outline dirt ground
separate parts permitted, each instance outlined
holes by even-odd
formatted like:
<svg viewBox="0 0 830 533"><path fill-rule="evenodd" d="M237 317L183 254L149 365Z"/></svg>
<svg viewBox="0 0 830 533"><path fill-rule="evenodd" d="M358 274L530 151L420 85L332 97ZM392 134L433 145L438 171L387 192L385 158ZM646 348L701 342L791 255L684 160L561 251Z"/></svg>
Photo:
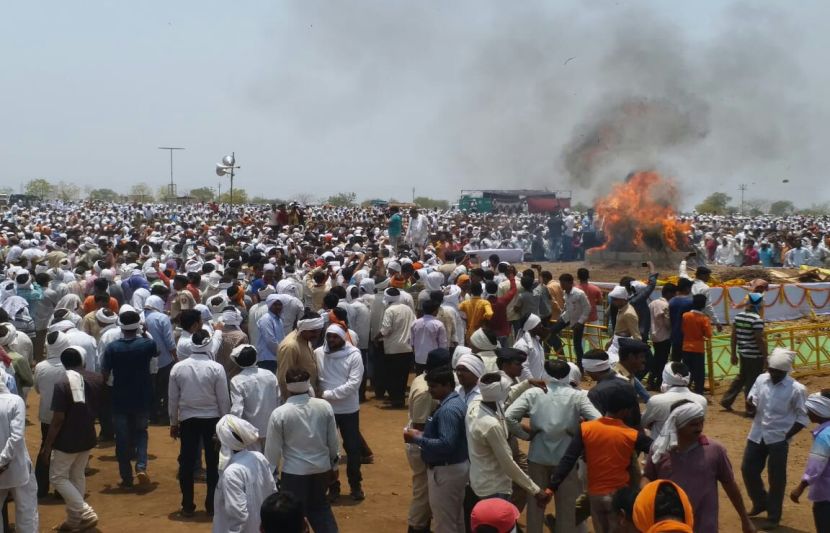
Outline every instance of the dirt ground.
<svg viewBox="0 0 830 533"><path fill-rule="evenodd" d="M210 521L200 506L195 518L185 519L178 516L180 494L176 478L178 443L169 438L167 427L150 427L149 438L151 489L144 493L120 490L117 486L119 480L113 445L94 449L87 481L88 502L98 513L101 521L96 531L128 533L142 531L179 532L210 531ZM386 410L371 400L361 407L361 426L365 437L374 451L375 464L363 466L365 501L356 504L344 496L334 509L340 529L345 533L372 532L382 533L405 530L410 490L410 471L405 457L401 431L406 422L406 411ZM742 416L740 399L734 413L725 413L715 404L709 409L705 433L725 444L741 487L739 468L750 420ZM805 495L800 506L785 500L782 527L777 531L792 532L813 532L811 509ZM811 441L809 431L803 430L791 443L788 473L788 490L796 484L804 468ZM63 520L64 508L61 501L51 498L40 505L41 531L48 531ZM739 523L725 495L721 490L720 527L723 532L739 531ZM39 425L31 424L27 427L27 443L32 459L36 456L40 439ZM799 378L811 392L830 386L830 376ZM38 396L32 392L28 411L30 423L36 421ZM196 484L196 505L204 498L204 484ZM345 480L345 466L340 476Z"/></svg>

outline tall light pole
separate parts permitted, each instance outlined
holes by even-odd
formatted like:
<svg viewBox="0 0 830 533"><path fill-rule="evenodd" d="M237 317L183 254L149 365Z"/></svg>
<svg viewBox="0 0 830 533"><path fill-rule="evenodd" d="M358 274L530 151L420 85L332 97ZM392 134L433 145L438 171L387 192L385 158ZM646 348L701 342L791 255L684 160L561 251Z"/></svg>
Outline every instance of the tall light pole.
<svg viewBox="0 0 830 533"><path fill-rule="evenodd" d="M744 194L748 187L746 184L740 184L739 187L738 186L741 195L740 212L741 215L745 214L744 213Z"/></svg>
<svg viewBox="0 0 830 533"><path fill-rule="evenodd" d="M216 172L218 176L230 175L230 190L229 197L231 208L233 204L233 181L236 169L241 168L235 164L235 152L231 152L233 154L224 156L221 163L216 163Z"/></svg>
<svg viewBox="0 0 830 533"><path fill-rule="evenodd" d="M163 150L168 150L170 155L170 178L169 193L169 197L175 199L176 197L176 190L174 182L173 171L173 152L176 150L186 150L182 147L158 147L158 149Z"/></svg>

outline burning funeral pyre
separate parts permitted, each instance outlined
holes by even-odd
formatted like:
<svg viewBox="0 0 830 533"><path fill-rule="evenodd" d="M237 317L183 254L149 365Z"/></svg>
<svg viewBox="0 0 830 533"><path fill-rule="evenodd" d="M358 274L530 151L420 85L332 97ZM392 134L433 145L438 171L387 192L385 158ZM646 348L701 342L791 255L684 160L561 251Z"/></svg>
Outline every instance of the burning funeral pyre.
<svg viewBox="0 0 830 533"><path fill-rule="evenodd" d="M600 247L589 250L588 261L620 260L627 262L651 260L657 262L668 262L690 248L687 235L690 226L677 220L675 214L678 192L674 183L653 171L641 171L629 175L624 182L617 184L609 194L596 202L595 212L602 222L605 243Z"/></svg>

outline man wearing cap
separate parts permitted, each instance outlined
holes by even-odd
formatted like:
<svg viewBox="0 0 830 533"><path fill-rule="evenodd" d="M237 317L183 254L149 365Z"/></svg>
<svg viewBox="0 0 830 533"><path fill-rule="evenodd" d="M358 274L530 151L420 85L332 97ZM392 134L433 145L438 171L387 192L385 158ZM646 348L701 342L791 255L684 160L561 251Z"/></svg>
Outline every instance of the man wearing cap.
<svg viewBox="0 0 830 533"><path fill-rule="evenodd" d="M277 294L270 294L265 301L269 311L257 321L258 333L258 341L257 346L258 358L257 365L270 371L276 375L278 365L277 356L279 345L285 337L283 323L281 316L283 304Z"/></svg>
<svg viewBox="0 0 830 533"><path fill-rule="evenodd" d="M472 510L471 517L471 523L472 533L512 533L519 530L517 528L517 523L521 514L515 505L501 498L488 498L478 502Z"/></svg>
<svg viewBox="0 0 830 533"><path fill-rule="evenodd" d="M179 482L182 495L181 514L186 517L193 516L195 509L193 489L194 483L194 466L199 459L199 444L204 448L207 486L205 509L209 515L213 514L214 493L218 479L218 454L212 442L218 420L230 411L230 403L227 378L223 366L209 358L210 336L206 330L199 330L192 335L193 353L189 358L174 365L169 380L169 402L170 434L173 439L181 438L179 461Z"/></svg>
<svg viewBox="0 0 830 533"><path fill-rule="evenodd" d="M733 381L720 403L725 410L732 410L732 405L742 388L746 398L750 389L764 369L768 352L764 331L764 322L759 313L760 306L763 305L763 294L753 293L748 294L748 299L743 311L735 315L731 336L731 361L732 365L740 364L739 374ZM747 408L746 416L753 417L754 413Z"/></svg>
<svg viewBox="0 0 830 533"><path fill-rule="evenodd" d="M433 532L438 533L457 533L465 530L465 524L463 504L466 485L468 481L469 465L465 426L465 420L467 405L455 390L455 381L449 368L438 367L427 373L426 378L431 396L440 404L426 424L423 431L408 427L404 431L404 441L418 446L421 450L421 456L428 469L428 489L430 506L433 517Z"/></svg>
<svg viewBox="0 0 830 533"><path fill-rule="evenodd" d="M338 479L339 447L335 417L330 402L310 396L309 372L298 368L289 368L285 375L288 398L285 403L276 409L270 417L266 442L265 454L271 465L279 475L281 492L293 494L302 504L303 510L315 533L335 533L338 529L326 492L331 482Z"/></svg>
<svg viewBox="0 0 830 533"><path fill-rule="evenodd" d="M360 405L358 396L364 370L360 350L347 341L347 332L338 324L332 324L327 328L323 345L314 351L319 371L320 396L331 403L337 425L340 431L347 457L347 475L353 500L360 501L365 498L362 488L361 461L362 448L359 424ZM332 486L331 494L332 500L339 495L339 481Z"/></svg>
<svg viewBox="0 0 830 533"><path fill-rule="evenodd" d="M279 406L280 391L277 384L277 377L269 371L256 366L257 353L255 347L247 344L242 344L233 349L229 358L242 370L230 380L230 393L231 401L230 414L245 420L254 426L263 440L267 432L267 426L271 413Z"/></svg>
<svg viewBox="0 0 830 533"><path fill-rule="evenodd" d="M814 439L804 472L800 482L790 493L790 497L793 502L798 503L803 491L809 487L809 500L813 502L813 513L816 531L824 531L830 523L830 468L828 468L828 458L830 458L830 389L825 389L820 392L812 394L807 398L805 404L810 420L817 425L812 434Z"/></svg>
<svg viewBox="0 0 830 533"><path fill-rule="evenodd" d="M282 401L286 401L288 397L286 386L286 373L291 369L301 369L308 372L311 386L313 390L318 390L318 378L319 374L316 359L311 345L317 342L322 332L325 320L316 313L309 311L298 320L297 329L288 334L280 344L278 352L278 359L280 363L277 370L278 385L282 395Z"/></svg>
<svg viewBox="0 0 830 533"><path fill-rule="evenodd" d="M774 348L768 359L768 370L757 378L747 397L747 403L755 409L755 414L748 438L741 467L745 486L753 505L750 516L754 516L766 511L770 526L777 526L782 516L782 507L785 490L789 440L810 423L805 406L806 387L789 376L793 369L792 364L796 353L783 348ZM765 489L761 476L764 466L768 466L769 492Z"/></svg>
<svg viewBox="0 0 830 533"><path fill-rule="evenodd" d="M272 467L266 458L260 452L249 450L264 438L252 424L232 414L228 414L221 418L216 426L216 433L224 454L231 456L223 471L216 488L214 505L213 532L218 533L234 532L243 533L259 533L259 510L263 501L277 490L272 473Z"/></svg>
<svg viewBox="0 0 830 533"><path fill-rule="evenodd" d="M449 367L450 361L450 353L444 348L437 348L428 353L424 372L417 375L413 380L410 386L408 408L409 418L407 426L422 432L426 423L438 404L430 394L425 375L434 368ZM408 533L425 533L429 532L431 513L429 505L427 468L421 457L420 449L415 444L406 444L407 457L412 473L412 498L409 509L408 518Z"/></svg>
<svg viewBox="0 0 830 533"><path fill-rule="evenodd" d="M585 394L570 385L570 366L562 359L545 362L545 370L550 380L545 390L541 388L532 388L517 398L506 411L505 418L512 434L530 442L528 457L528 467L531 479L537 484L545 486L565 452L574 434L578 431L581 420L593 420L602 416ZM572 471L556 493L557 518L554 533L576 531L574 508L581 489L577 474ZM528 533L541 533L545 508L533 504L528 507ZM529 417L529 422L521 422L524 417Z"/></svg>
<svg viewBox="0 0 830 533"><path fill-rule="evenodd" d="M121 479L119 486L130 489L133 485L133 473L132 460L135 459L136 476L141 486L147 486L150 481L147 471L148 463L147 451L148 447L148 417L152 402L152 378L150 370L152 359L158 356L158 350L154 342L141 331L140 315L135 310L126 310L119 315L117 324L121 331L123 338L116 339L105 348L102 363L102 371L104 382L108 381L110 374L113 378L112 392L112 409L116 443L116 451Z"/></svg>

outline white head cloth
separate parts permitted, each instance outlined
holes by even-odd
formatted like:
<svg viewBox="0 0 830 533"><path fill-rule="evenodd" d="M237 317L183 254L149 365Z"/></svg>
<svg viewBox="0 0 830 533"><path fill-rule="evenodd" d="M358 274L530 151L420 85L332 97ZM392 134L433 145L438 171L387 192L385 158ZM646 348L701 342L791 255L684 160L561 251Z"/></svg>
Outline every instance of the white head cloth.
<svg viewBox="0 0 830 533"><path fill-rule="evenodd" d="M455 367L462 366L466 368L477 377L480 378L485 372L483 360L477 356L470 353L471 354L465 354L460 357Z"/></svg>
<svg viewBox="0 0 830 533"><path fill-rule="evenodd" d="M814 393L808 397L805 403L805 407L819 417L825 419L830 419L830 398L823 396L822 393Z"/></svg>
<svg viewBox="0 0 830 533"><path fill-rule="evenodd" d="M587 372L591 372L596 373L605 371L610 369L610 361L607 359L599 359L583 358L583 369Z"/></svg>
<svg viewBox="0 0 830 533"><path fill-rule="evenodd" d="M662 427L660 435L655 440L651 449L653 463L656 464L678 444L677 437L677 429L682 428L690 422L705 417L705 410L697 402L690 402L679 406L672 411Z"/></svg>
<svg viewBox="0 0 830 533"><path fill-rule="evenodd" d="M480 350L485 351L490 351L495 350L498 346L490 341L483 329L479 328L471 335L470 339L470 343L474 346Z"/></svg>
<svg viewBox="0 0 830 533"><path fill-rule="evenodd" d="M259 435L257 428L248 422L234 415L229 414L222 417L216 425L216 433L222 447L235 451L240 451L246 449L258 441Z"/></svg>
<svg viewBox="0 0 830 533"><path fill-rule="evenodd" d="M661 391L664 392L672 387L688 387L690 380L690 376L683 376L679 374L675 374L672 369L672 362L668 362L664 367L662 374L662 380Z"/></svg>
<svg viewBox="0 0 830 533"><path fill-rule="evenodd" d="M322 330L325 324L325 320L321 317L311 319L304 319L298 320L297 325L297 330L300 332L305 331Z"/></svg>
<svg viewBox="0 0 830 533"><path fill-rule="evenodd" d="M628 299L628 292L625 287L620 285L616 285L609 293L609 298L614 299Z"/></svg>
<svg viewBox="0 0 830 533"><path fill-rule="evenodd" d="M768 359L768 367L774 369L784 371L788 373L793 371L793 362L795 358L795 352L784 348L778 347L773 350Z"/></svg>

